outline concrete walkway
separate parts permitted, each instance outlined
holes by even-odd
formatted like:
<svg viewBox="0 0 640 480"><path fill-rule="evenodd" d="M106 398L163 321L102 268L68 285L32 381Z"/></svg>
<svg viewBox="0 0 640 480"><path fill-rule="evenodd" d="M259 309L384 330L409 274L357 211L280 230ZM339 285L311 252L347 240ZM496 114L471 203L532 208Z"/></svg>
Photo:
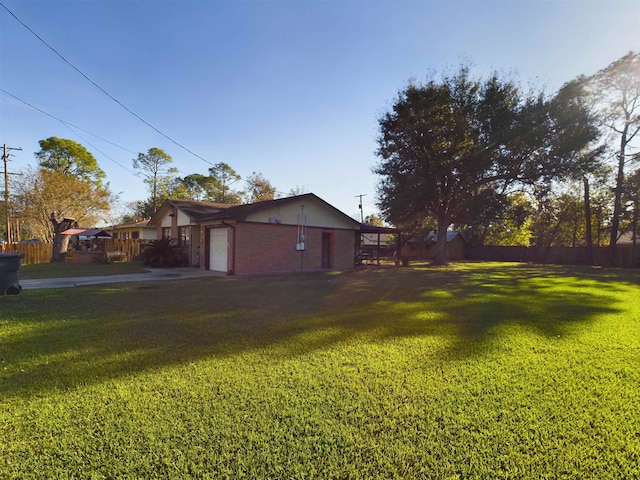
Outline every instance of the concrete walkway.
<svg viewBox="0 0 640 480"><path fill-rule="evenodd" d="M74 277L35 279L20 279L19 282L24 290L47 288L63 288L113 283L171 280L220 276L227 276L223 273L207 270L191 268L173 268L169 269L155 268L146 273L134 274L125 274L102 276Z"/></svg>

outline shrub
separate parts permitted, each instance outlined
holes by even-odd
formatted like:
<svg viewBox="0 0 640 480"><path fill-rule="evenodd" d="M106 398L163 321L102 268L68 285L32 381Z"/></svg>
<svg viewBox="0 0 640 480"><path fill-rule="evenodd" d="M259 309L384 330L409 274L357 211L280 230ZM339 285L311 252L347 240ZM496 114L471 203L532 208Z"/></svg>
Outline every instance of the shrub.
<svg viewBox="0 0 640 480"><path fill-rule="evenodd" d="M163 239L153 241L151 245L145 249L142 255L143 264L149 266L159 268L172 268L186 265L186 256L180 246L176 245L173 239L167 238L161 238Z"/></svg>

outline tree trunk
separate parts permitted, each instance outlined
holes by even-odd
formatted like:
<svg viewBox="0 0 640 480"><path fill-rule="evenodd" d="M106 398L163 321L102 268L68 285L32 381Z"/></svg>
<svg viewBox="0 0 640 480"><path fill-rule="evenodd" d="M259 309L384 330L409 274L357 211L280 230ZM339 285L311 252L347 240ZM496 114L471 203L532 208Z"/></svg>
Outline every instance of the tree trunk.
<svg viewBox="0 0 640 480"><path fill-rule="evenodd" d="M587 256L586 261L588 265L594 265L593 250L592 228L591 219L590 192L589 179L585 176L583 176L584 192L584 204L585 226L586 246Z"/></svg>
<svg viewBox="0 0 640 480"><path fill-rule="evenodd" d="M612 220L612 227L610 237L609 250L611 265L615 265L615 257L620 218L622 214L622 196L624 184L624 177L625 155L626 146L628 142L627 134L628 134L629 123L626 122L621 134L620 149L618 159L618 167L616 179L613 217Z"/></svg>
<svg viewBox="0 0 640 480"><path fill-rule="evenodd" d="M67 255L67 249L70 237L70 235L63 235L62 232L70 228L74 227L76 223L74 219L64 218L59 222L53 212L50 219L54 228L54 237L52 253L50 262L53 263L59 262L66 263Z"/></svg>
<svg viewBox="0 0 640 480"><path fill-rule="evenodd" d="M437 239L435 247L435 255L432 262L432 265L448 265L446 254L446 240L447 232L450 222L449 218L447 216L443 216L438 219L438 226Z"/></svg>
<svg viewBox="0 0 640 480"><path fill-rule="evenodd" d="M638 209L640 206L640 199L636 196L634 199L634 205L632 225L632 257L636 263L633 266L637 266L637 260L636 262L637 254L637 232L638 228L639 213Z"/></svg>

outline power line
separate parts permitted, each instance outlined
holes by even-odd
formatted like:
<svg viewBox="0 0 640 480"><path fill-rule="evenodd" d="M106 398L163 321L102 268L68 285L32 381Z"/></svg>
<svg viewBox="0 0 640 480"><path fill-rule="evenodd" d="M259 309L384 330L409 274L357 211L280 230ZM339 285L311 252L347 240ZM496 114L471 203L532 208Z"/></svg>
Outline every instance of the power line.
<svg viewBox="0 0 640 480"><path fill-rule="evenodd" d="M72 129L75 128L85 132L99 139L131 153L136 154L136 152L110 141L77 126L63 120L47 112L0 88L0 92L1 92L30 107L45 115L57 120L70 130L81 139L114 163L128 172L135 175L135 173L125 167L85 139Z"/></svg>
<svg viewBox="0 0 640 480"><path fill-rule="evenodd" d="M82 140L105 157L107 158L120 167L135 176L135 172L132 171L115 160L84 138L76 132L68 125L64 125Z"/></svg>
<svg viewBox="0 0 640 480"><path fill-rule="evenodd" d="M0 92L49 117L61 123L87 144L117 165L133 175L138 175L125 167L102 151L79 134L74 129L82 131L100 140L110 144L135 155L138 153L100 136L83 128L66 121L36 106L13 94L1 88L0 87ZM277 190L274 193L282 196L289 195L291 192L284 192ZM245 178L241 178L240 180L249 186L251 183ZM177 172L187 176L187 173L176 168Z"/></svg>
<svg viewBox="0 0 640 480"><path fill-rule="evenodd" d="M40 108L5 90L0 87L0 92L49 117L61 123L87 144L117 165L133 175L138 175L125 167L95 146L83 137L73 130L74 128L80 130L101 140L133 154L139 153L129 149L80 127L64 120ZM274 193L283 196L289 193L276 190ZM240 180L249 186L251 183L245 178L241 178ZM176 169L177 172L183 175L188 175L187 173L177 168Z"/></svg>
<svg viewBox="0 0 640 480"><path fill-rule="evenodd" d="M0 5L18 22L26 29L30 32L41 42L60 58L69 66L77 72L105 95L143 123L174 144L208 164L213 165L214 164L189 149L158 129L134 112L104 89L75 66L53 47L42 38L33 30L19 18L0 1Z"/></svg>
<svg viewBox="0 0 640 480"><path fill-rule="evenodd" d="M138 153L102 137L83 128L66 121L40 108L5 90L0 87L0 92L49 117L59 122L69 129L78 137L105 157L126 171L134 175L138 175L121 164L102 151L75 131L74 129L80 130L100 140L110 144L130 153L134 154ZM284 196L288 195L292 192L284 192L277 189L274 193L277 195ZM244 182L248 186L253 184L246 179L241 177L240 181ZM176 168L177 172L183 175L188 175L188 173Z"/></svg>
<svg viewBox="0 0 640 480"><path fill-rule="evenodd" d="M102 137L83 128L61 119L55 115L51 114L40 108L28 102L5 90L0 87L0 92L1 92L26 105L38 111L43 114L52 118L58 121L66 126L75 128L89 134L96 138L119 148L130 153L135 154L139 153L127 148L122 146L116 143Z"/></svg>

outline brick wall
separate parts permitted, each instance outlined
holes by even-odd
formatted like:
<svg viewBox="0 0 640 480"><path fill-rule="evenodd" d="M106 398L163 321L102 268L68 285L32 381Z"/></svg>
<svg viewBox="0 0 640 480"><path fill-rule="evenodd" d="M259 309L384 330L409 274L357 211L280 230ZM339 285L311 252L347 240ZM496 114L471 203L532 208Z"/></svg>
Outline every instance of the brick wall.
<svg viewBox="0 0 640 480"><path fill-rule="evenodd" d="M334 269L339 270L349 270L354 268L355 257L356 253L356 238L359 238L359 233L348 230L334 230L334 244L336 248L334 250Z"/></svg>
<svg viewBox="0 0 640 480"><path fill-rule="evenodd" d="M235 273L275 272L280 271L320 270L322 263L322 233L329 231L334 234L333 253L333 264L332 268L341 270L353 268L354 264L355 244L355 235L354 231L336 230L330 230L312 227L307 227L305 237L306 251L296 251L296 245L298 238L298 227L293 225L250 223L237 223L235 236L236 246Z"/></svg>

